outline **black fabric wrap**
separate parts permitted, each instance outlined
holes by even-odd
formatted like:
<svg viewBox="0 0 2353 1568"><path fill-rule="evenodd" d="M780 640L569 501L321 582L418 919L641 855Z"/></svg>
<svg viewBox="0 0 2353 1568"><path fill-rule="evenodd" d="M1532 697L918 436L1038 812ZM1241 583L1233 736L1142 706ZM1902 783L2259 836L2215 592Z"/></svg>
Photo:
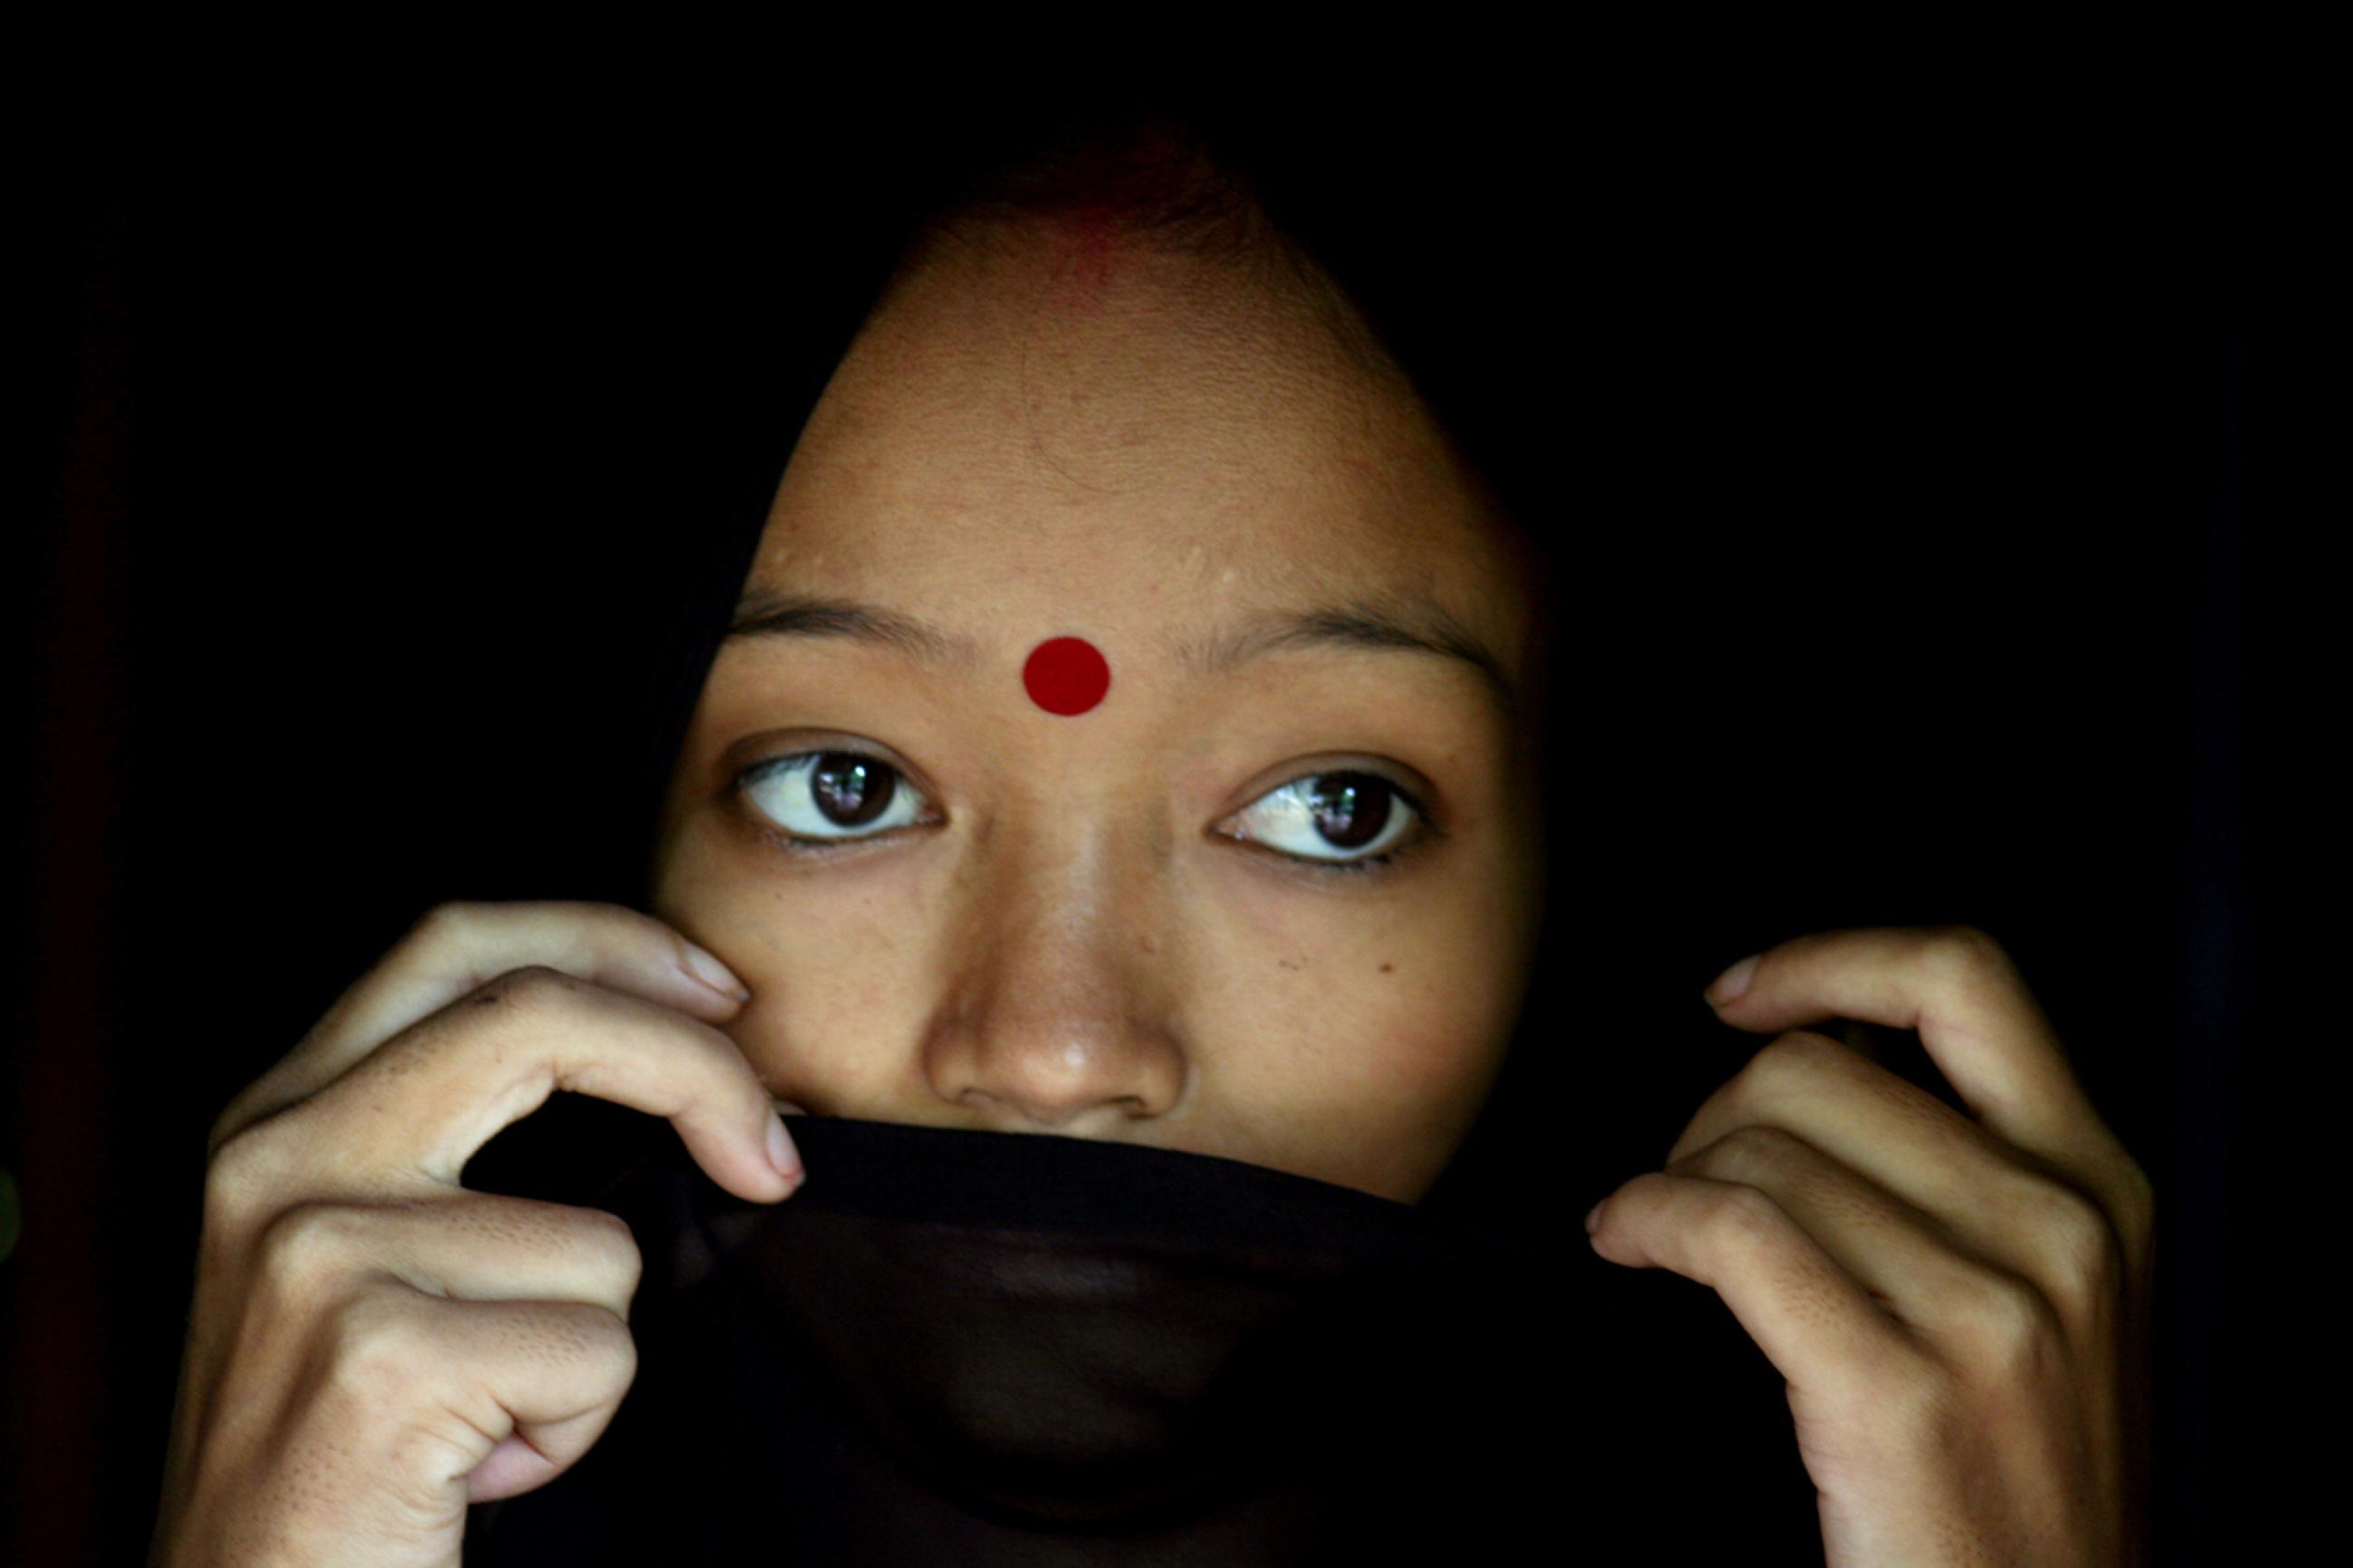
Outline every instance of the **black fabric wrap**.
<svg viewBox="0 0 2353 1568"><path fill-rule="evenodd" d="M467 1563L1250 1564L1517 1560L1536 1542L1597 1546L1623 1530L1676 1560L1725 1546L1808 1542L1810 1521L1788 1507L1786 1415L1756 1429L1781 1458L1776 1517L1732 1475L1700 1483L1724 1394L1711 1390L1698 1443L1674 1444L1673 1381L1628 1385L1638 1326L1599 1321L1564 1262L1596 1265L1568 1215L1557 1254L1473 1233L1406 1204L1232 1160L1087 1140L799 1117L793 1124L812 1177L778 1205L742 1201L709 1181L677 1142L636 1162L599 1204L629 1220L647 1259L630 1321L641 1353L636 1383L604 1436L573 1468L536 1491L473 1509L464 1551ZM1674 1518L1678 1495L1705 1503Z"/></svg>
<svg viewBox="0 0 2353 1568"><path fill-rule="evenodd" d="M606 1436L575 1468L538 1491L474 1510L468 1563L713 1562L1266 1563L1322 1561L1452 1529L1446 1502L1534 1458L1514 1431L1473 1425L1505 1318L1530 1316L1531 1259L1443 1229L1408 1205L1230 1160L1093 1141L822 1119L795 1120L812 1179L780 1205L735 1199L677 1153L640 1162L606 1199L637 1231L648 1265L631 1318L641 1352L638 1381Z"/></svg>

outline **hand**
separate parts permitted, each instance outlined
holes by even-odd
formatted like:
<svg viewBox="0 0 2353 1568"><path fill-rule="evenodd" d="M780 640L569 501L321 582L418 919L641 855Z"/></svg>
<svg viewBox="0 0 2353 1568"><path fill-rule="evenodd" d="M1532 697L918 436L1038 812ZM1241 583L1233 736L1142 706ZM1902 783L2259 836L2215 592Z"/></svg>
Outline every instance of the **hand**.
<svg viewBox="0 0 2353 1568"><path fill-rule="evenodd" d="M2149 1180L2090 1105L2050 1024L2000 945L1971 928L1847 931L1798 937L1728 970L1709 991L1721 1017L1738 1029L1783 1032L1700 1108L1670 1151L1664 1171L1635 1177L1604 1200L1588 1221L1593 1247L1612 1263L1667 1268L1714 1288L1786 1380L1802 1458L1815 1487L1829 1565L2020 1563L2052 1568L2139 1563L2146 1497L2153 1195ZM1795 1027L1837 1018L1917 1030L1924 1048L1972 1114L1965 1116L1842 1043Z"/></svg>
<svg viewBox="0 0 2353 1568"><path fill-rule="evenodd" d="M714 961L653 918L611 905L546 902L444 905L428 913L280 1063L232 1101L212 1130L196 1281L153 1561L165 1564L457 1565L468 1504L520 1494L562 1474L601 1436L634 1377L637 1353L626 1322L642 1264L628 1226L609 1213L465 1190L459 1175L474 1151L562 1089L601 1097L672 1121L697 1162L732 1193L770 1202L797 1189L799 1161L766 1090L733 1041L714 1026L739 1011L743 988Z"/></svg>

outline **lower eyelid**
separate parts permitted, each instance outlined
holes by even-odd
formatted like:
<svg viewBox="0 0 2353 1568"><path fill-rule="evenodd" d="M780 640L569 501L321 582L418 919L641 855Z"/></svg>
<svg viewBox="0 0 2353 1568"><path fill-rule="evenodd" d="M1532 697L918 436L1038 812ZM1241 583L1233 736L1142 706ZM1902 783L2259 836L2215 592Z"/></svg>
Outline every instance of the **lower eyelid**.
<svg viewBox="0 0 2353 1568"><path fill-rule="evenodd" d="M1353 860L1316 861L1303 862L1318 871L1333 875L1361 878L1378 876L1396 862L1397 851Z"/></svg>
<svg viewBox="0 0 2353 1568"><path fill-rule="evenodd" d="M916 827L933 826L928 822L911 823L873 834L829 840L798 837L763 820L755 820L752 824L754 833L765 842L799 858L814 859L827 859L877 845L892 842Z"/></svg>

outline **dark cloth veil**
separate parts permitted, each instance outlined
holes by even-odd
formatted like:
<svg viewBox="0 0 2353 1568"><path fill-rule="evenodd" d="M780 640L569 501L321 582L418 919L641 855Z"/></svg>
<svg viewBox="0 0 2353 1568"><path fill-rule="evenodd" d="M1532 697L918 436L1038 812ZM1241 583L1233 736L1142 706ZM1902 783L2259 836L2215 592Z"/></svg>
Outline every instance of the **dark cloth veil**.
<svg viewBox="0 0 2353 1568"><path fill-rule="evenodd" d="M1771 1370L1708 1293L1684 1280L1614 1269L1592 1258L1578 1218L1612 1184L1655 1163L1694 1096L1677 1087L1657 1129L1606 1126L1632 1079L1592 1065L1611 1043L1548 988L1576 913L1558 895L1565 866L1591 867L1590 846L1559 845L1538 984L1490 1108L1436 1192L1412 1205L1220 1158L1084 1141L812 1118L795 1123L812 1178L782 1205L748 1205L711 1184L661 1123L570 1095L500 1136L468 1167L468 1185L612 1208L633 1226L648 1264L632 1314L639 1373L610 1429L576 1466L539 1490L471 1510L467 1563L1219 1563L1615 1558L1628 1542L1653 1561L1819 1559L1811 1502ZM814 162L806 153L729 222L690 226L663 261L680 308L634 362L639 446L615 468L613 504L658 520L564 589L583 619L626 628L628 655L590 655L607 733L660 739L618 758L648 824L795 437L917 218L1009 127L942 114ZM1279 221L1347 287L1492 482L1524 518L1550 514L1563 445L1532 388L1462 331L1474 295L1533 278L1531 178L1544 154L1401 116L1342 133L1306 114L1193 116L1242 159ZM545 880L513 894L641 900L644 840L606 821L546 835ZM1567 792L1571 679L1543 723L1546 789Z"/></svg>

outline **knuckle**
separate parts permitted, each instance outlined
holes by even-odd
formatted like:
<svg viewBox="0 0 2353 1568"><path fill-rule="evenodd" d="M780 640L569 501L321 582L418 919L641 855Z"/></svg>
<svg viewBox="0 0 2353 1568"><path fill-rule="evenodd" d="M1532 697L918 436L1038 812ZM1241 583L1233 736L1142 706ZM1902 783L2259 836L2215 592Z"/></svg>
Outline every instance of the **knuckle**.
<svg viewBox="0 0 2353 1568"><path fill-rule="evenodd" d="M1805 1157L1806 1147L1797 1136L1778 1126L1751 1123L1736 1128L1716 1142L1711 1163L1728 1173L1771 1176L1793 1170Z"/></svg>
<svg viewBox="0 0 2353 1568"><path fill-rule="evenodd" d="M1742 1075L1752 1090L1760 1086L1814 1079L1825 1068L1839 1066L1840 1054L1852 1055L1829 1037L1810 1030L1792 1030L1782 1033L1754 1055Z"/></svg>
<svg viewBox="0 0 2353 1568"><path fill-rule="evenodd" d="M2036 1382L2061 1345L2063 1334L2056 1311L2042 1293L2029 1282L2009 1272L1988 1269L1971 1291L1966 1319L1973 1362L2002 1385Z"/></svg>
<svg viewBox="0 0 2353 1568"><path fill-rule="evenodd" d="M269 1121L264 1120L229 1134L216 1143L208 1161L205 1178L204 1212L206 1227L216 1229L247 1222L280 1186L284 1161Z"/></svg>
<svg viewBox="0 0 2353 1568"><path fill-rule="evenodd" d="M600 1305L580 1303L541 1312L530 1327L526 1353L547 1366L562 1370L567 1376L578 1374L606 1388L624 1388L633 1380L638 1365L638 1347L628 1324L618 1313Z"/></svg>
<svg viewBox="0 0 2353 1568"><path fill-rule="evenodd" d="M1732 1183L1717 1194L1711 1222L1730 1245L1752 1252L1778 1243L1787 1220L1778 1203L1765 1192L1754 1186Z"/></svg>
<svg viewBox="0 0 2353 1568"><path fill-rule="evenodd" d="M585 1209L576 1224L584 1249L590 1251L611 1274L624 1285L626 1293L633 1295L643 1275L643 1253L630 1226L617 1215L605 1210Z"/></svg>
<svg viewBox="0 0 2353 1568"><path fill-rule="evenodd" d="M366 1291L350 1298L326 1315L326 1378L332 1386L373 1406L392 1401L416 1385L418 1369L427 1363L433 1352L417 1314L390 1291Z"/></svg>
<svg viewBox="0 0 2353 1568"><path fill-rule="evenodd" d="M359 1216L344 1205L322 1202L300 1202L280 1211L262 1229L258 1247L258 1262L264 1274L277 1280L289 1283L315 1282L332 1275L361 1249Z"/></svg>
<svg viewBox="0 0 2353 1568"><path fill-rule="evenodd" d="M2038 1219L2034 1233L2041 1238L2043 1268L2055 1292L2071 1305L2090 1304L2113 1289L2122 1272L2122 1242L2115 1226L2097 1204L2075 1190L2054 1182L2038 1181L2034 1184Z"/></svg>
<svg viewBox="0 0 2353 1568"><path fill-rule="evenodd" d="M621 1315L600 1307L590 1321L587 1338L597 1364L615 1385L625 1386L633 1380L638 1364L638 1352L635 1336Z"/></svg>
<svg viewBox="0 0 2353 1568"><path fill-rule="evenodd" d="M436 952L445 951L464 951L480 932L482 906L477 901L451 900L435 903L416 919L396 945L396 951Z"/></svg>
<svg viewBox="0 0 2353 1568"><path fill-rule="evenodd" d="M586 1377L613 1398L625 1394L634 1382L638 1367L638 1351L636 1340L624 1319L617 1313L600 1310L596 1319L582 1331L583 1349L579 1364Z"/></svg>
<svg viewBox="0 0 2353 1568"><path fill-rule="evenodd" d="M498 973L478 989L476 997L494 1001L518 1012L551 1011L573 1005L577 994L586 989L585 984L557 969L544 964L527 964Z"/></svg>
<svg viewBox="0 0 2353 1568"><path fill-rule="evenodd" d="M2006 973L2010 968L2010 954L1995 938L1979 927L1967 924L1949 924L1931 928L1926 936L1930 967L1938 973L1960 980L1977 980Z"/></svg>

